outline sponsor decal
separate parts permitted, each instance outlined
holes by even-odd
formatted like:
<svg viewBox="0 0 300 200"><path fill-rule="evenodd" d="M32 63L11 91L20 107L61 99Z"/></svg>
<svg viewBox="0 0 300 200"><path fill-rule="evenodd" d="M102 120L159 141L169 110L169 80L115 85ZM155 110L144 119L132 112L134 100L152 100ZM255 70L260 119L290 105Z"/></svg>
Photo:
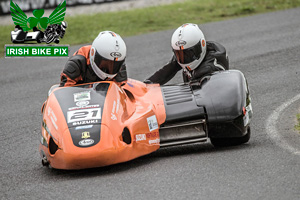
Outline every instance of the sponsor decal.
<svg viewBox="0 0 300 200"><path fill-rule="evenodd" d="M118 52L111 52L110 55L114 58L118 58L122 57L122 54Z"/></svg>
<svg viewBox="0 0 300 200"><path fill-rule="evenodd" d="M82 137L80 138L85 139L92 137L90 135L90 132L86 131L84 132L82 132Z"/></svg>
<svg viewBox="0 0 300 200"><path fill-rule="evenodd" d="M85 120L87 121L83 121L73 122L73 124L71 125L76 126L90 124L94 124L99 123L99 120Z"/></svg>
<svg viewBox="0 0 300 200"><path fill-rule="evenodd" d="M85 92L76 93L72 94L74 95L74 102L81 101L89 101L91 99L90 96L90 91L83 91Z"/></svg>
<svg viewBox="0 0 300 200"><path fill-rule="evenodd" d="M116 105L116 101L114 101L113 104L112 113L116 112L115 111Z"/></svg>
<svg viewBox="0 0 300 200"><path fill-rule="evenodd" d="M58 130L58 127L56 123L57 122L57 118L53 111L54 110L50 107L48 107L47 114L49 117L50 115L50 119L52 123L56 130Z"/></svg>
<svg viewBox="0 0 300 200"><path fill-rule="evenodd" d="M149 138L154 138L159 137L159 132L157 131L153 131L155 132L146 133L146 137Z"/></svg>
<svg viewBox="0 0 300 200"><path fill-rule="evenodd" d="M118 98L117 102L117 104L115 100L113 103L113 107L111 113L111 119L113 120L117 120L117 118L115 114L116 113L118 112L119 108L120 101Z"/></svg>
<svg viewBox="0 0 300 200"><path fill-rule="evenodd" d="M159 144L160 143L160 139L157 139L153 140L149 140L149 144Z"/></svg>
<svg viewBox="0 0 300 200"><path fill-rule="evenodd" d="M96 108L100 107L98 104L96 105L89 105L78 107L74 107L68 108L69 111L76 110L85 109L92 108Z"/></svg>
<svg viewBox="0 0 300 200"><path fill-rule="evenodd" d="M120 105L120 99L117 99L116 113L118 113Z"/></svg>
<svg viewBox="0 0 300 200"><path fill-rule="evenodd" d="M186 45L187 42L183 40L179 40L181 41L178 41L174 44L179 47L182 46Z"/></svg>
<svg viewBox="0 0 300 200"><path fill-rule="evenodd" d="M53 109L49 106L47 111L47 115L50 116L50 113L52 115L56 122L57 120L57 119L53 111Z"/></svg>
<svg viewBox="0 0 300 200"><path fill-rule="evenodd" d="M148 128L149 126L149 131L152 132L154 130L158 129L158 125L157 120L155 115L152 116L147 118Z"/></svg>
<svg viewBox="0 0 300 200"><path fill-rule="evenodd" d="M50 116L50 119L52 123L56 130L58 130L58 127L55 120L54 120L52 116Z"/></svg>
<svg viewBox="0 0 300 200"><path fill-rule="evenodd" d="M67 122L70 123L76 122L79 121L94 120L101 119L101 108L93 108L89 109L84 109L80 110L68 111L67 116Z"/></svg>
<svg viewBox="0 0 300 200"><path fill-rule="evenodd" d="M75 127L75 131L76 130L89 129L93 127L93 125L86 125L84 126L79 126Z"/></svg>
<svg viewBox="0 0 300 200"><path fill-rule="evenodd" d="M140 134L136 135L136 141L142 141L146 140L146 134Z"/></svg>
<svg viewBox="0 0 300 200"><path fill-rule="evenodd" d="M80 141L79 140L79 145L82 146L88 146L93 144L94 142L94 140L92 139L85 139Z"/></svg>
<svg viewBox="0 0 300 200"><path fill-rule="evenodd" d="M77 103L76 101L76 106L80 107L84 107L88 105L89 103L89 101L78 101Z"/></svg>

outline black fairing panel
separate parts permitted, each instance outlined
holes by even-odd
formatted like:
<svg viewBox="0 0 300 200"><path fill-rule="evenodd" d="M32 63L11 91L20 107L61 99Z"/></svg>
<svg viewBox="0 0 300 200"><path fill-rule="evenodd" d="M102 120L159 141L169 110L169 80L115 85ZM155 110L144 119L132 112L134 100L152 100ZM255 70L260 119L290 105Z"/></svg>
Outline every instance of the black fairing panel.
<svg viewBox="0 0 300 200"><path fill-rule="evenodd" d="M205 119L205 111L203 107L197 106L196 101L191 88L189 85L171 85L167 86L162 86L161 88L163 96L165 108L166 110L166 119L165 124L171 123L182 122L190 120Z"/></svg>
<svg viewBox="0 0 300 200"><path fill-rule="evenodd" d="M187 122L193 120L206 119L209 137L221 138L224 137L241 137L246 134L252 114L250 102L250 97L246 80L242 72L235 70L225 70L227 71L216 72L200 81L188 84L163 86L161 87L166 111L166 119L165 124L177 122ZM246 108L249 108L250 118L245 117L244 114Z"/></svg>
<svg viewBox="0 0 300 200"><path fill-rule="evenodd" d="M241 72L236 70L230 70L228 71L216 72L205 81L200 87L194 86L193 90L198 107L199 106L205 106L207 114L207 119L209 123L223 122L230 121L237 118L243 114L243 107L246 107L247 87L246 80Z"/></svg>
<svg viewBox="0 0 300 200"><path fill-rule="evenodd" d="M200 86L193 86L193 90L196 101L198 106L202 106L206 108L208 127L208 133L209 137L214 138L239 137L243 137L247 132L247 128L249 124L245 118L244 111L248 106L251 107L250 102L250 97L246 80L244 76L241 71L235 70L229 70L227 71L217 72L208 77Z"/></svg>
<svg viewBox="0 0 300 200"><path fill-rule="evenodd" d="M93 83L89 84L81 85L70 87L64 87L57 90L53 92L55 96L58 101L66 120L74 145L78 147L84 148L93 146L97 144L100 140L101 124L102 114L107 92L110 85L109 83Z"/></svg>

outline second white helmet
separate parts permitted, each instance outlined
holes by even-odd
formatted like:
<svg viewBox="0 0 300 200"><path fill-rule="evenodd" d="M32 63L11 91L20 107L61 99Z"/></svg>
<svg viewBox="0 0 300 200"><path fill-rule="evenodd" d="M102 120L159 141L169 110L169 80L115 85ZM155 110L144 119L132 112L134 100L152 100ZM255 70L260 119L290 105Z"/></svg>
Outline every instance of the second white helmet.
<svg viewBox="0 0 300 200"><path fill-rule="evenodd" d="M197 24L195 24L188 23L181 26L173 33L171 41L171 45L175 56L178 63L182 68L190 71L193 70L198 67L203 60L206 54L206 41L203 33L200 29Z"/></svg>
<svg viewBox="0 0 300 200"><path fill-rule="evenodd" d="M93 41L92 46L90 52L90 62L93 70L97 76L103 80L112 79L116 76L120 69L123 64L124 64L126 56L126 47L125 43L121 37L117 34L111 31L104 31L100 32L96 39Z"/></svg>

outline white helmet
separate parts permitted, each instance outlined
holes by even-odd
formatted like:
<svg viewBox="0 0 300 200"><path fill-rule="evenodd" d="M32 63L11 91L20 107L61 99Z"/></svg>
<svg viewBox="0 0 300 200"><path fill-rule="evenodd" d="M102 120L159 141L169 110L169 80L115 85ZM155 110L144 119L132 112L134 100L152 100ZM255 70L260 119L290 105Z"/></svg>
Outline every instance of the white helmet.
<svg viewBox="0 0 300 200"><path fill-rule="evenodd" d="M187 70L189 71L193 70L198 67L204 58L206 54L206 41L203 33L196 24L195 24L188 23L181 26L174 32L172 36L171 43L173 50L175 56L178 63L182 68Z"/></svg>
<svg viewBox="0 0 300 200"><path fill-rule="evenodd" d="M126 47L125 43L121 37L117 34L111 31L104 31L100 32L96 39L93 41L92 46L90 52L90 62L93 70L98 77L103 80L109 79L110 80L114 78L117 74L125 61L126 55Z"/></svg>

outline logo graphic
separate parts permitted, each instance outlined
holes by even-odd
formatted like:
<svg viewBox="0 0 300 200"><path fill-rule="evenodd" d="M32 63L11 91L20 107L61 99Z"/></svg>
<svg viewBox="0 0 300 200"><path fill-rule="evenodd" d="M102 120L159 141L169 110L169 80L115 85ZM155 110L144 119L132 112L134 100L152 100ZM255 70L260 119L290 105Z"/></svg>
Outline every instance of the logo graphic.
<svg viewBox="0 0 300 200"><path fill-rule="evenodd" d="M110 55L114 58L118 58L122 57L122 54L118 52L111 52Z"/></svg>
<svg viewBox="0 0 300 200"><path fill-rule="evenodd" d="M79 140L79 145L82 146L88 146L93 144L94 142L94 140L92 139L85 139L80 141Z"/></svg>
<svg viewBox="0 0 300 200"><path fill-rule="evenodd" d="M85 131L87 132L82 132L82 137L80 138L85 139L90 138L90 132L89 132Z"/></svg>
<svg viewBox="0 0 300 200"><path fill-rule="evenodd" d="M182 40L178 41L174 44L177 46L182 46L186 45L186 41Z"/></svg>
<svg viewBox="0 0 300 200"><path fill-rule="evenodd" d="M59 4L55 10L51 13L49 17L43 17L44 13L44 9L37 9L32 12L34 17L27 17L27 16L18 5L11 0L10 5L11 15L15 25L15 30L11 32L11 41L14 43L24 43L27 41L35 41L38 43L44 42L48 44L54 42L58 44L61 38L63 38L67 27L67 23L64 20L66 9L66 0ZM27 32L32 30L34 32Z"/></svg>
<svg viewBox="0 0 300 200"><path fill-rule="evenodd" d="M74 102L83 101L87 101L91 100L91 98L90 91L86 91L77 93L72 94L74 95Z"/></svg>
<svg viewBox="0 0 300 200"><path fill-rule="evenodd" d="M76 101L76 106L81 107L87 106L89 103L89 101L78 101L77 103Z"/></svg>

